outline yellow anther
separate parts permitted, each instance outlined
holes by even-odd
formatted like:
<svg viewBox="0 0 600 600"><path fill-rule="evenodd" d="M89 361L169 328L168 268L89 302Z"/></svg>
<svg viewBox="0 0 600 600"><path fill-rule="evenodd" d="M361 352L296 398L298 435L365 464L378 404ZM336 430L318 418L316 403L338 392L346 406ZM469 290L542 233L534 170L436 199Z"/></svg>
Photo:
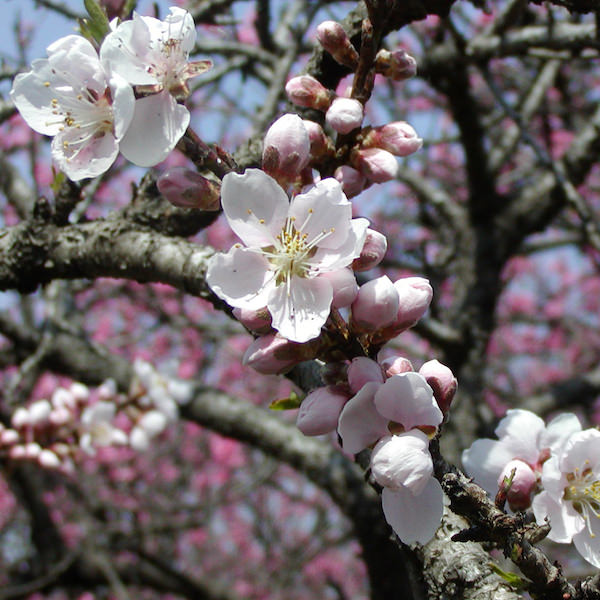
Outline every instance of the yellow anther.
<svg viewBox="0 0 600 600"><path fill-rule="evenodd" d="M45 81L44 84L45 87L49 87L50 86L50 82L49 81Z"/></svg>

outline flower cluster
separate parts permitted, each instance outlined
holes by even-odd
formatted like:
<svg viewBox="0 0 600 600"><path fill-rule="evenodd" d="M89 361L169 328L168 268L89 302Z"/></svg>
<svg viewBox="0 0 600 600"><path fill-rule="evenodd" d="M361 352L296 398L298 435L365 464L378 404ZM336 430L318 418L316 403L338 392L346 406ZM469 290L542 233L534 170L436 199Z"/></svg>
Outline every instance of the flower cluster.
<svg viewBox="0 0 600 600"><path fill-rule="evenodd" d="M31 71L16 76L10 96L29 127L42 134L53 136L51 151L54 162L73 181L102 174L113 164L119 152L136 165L150 166L163 161L185 132L190 118L188 110L177 102L188 95L187 80L210 67L209 61L188 62L188 55L194 45L196 34L193 19L187 11L173 6L164 21L135 14L133 19L115 26L101 44L99 56L91 43L82 37L70 35L56 41L47 48L48 58L35 60Z"/></svg>
<svg viewBox="0 0 600 600"><path fill-rule="evenodd" d="M595 566L600 568L600 433L595 429L583 430L577 416L567 413L557 416L546 426L541 419L528 410L509 410L496 429L499 441L485 439L476 441L463 454L463 463L467 472L493 496L500 489L505 492L510 507L514 510L523 510L531 507L538 523L549 522L551 528L548 538L559 543L573 543L583 558Z"/></svg>
<svg viewBox="0 0 600 600"><path fill-rule="evenodd" d="M456 380L449 369L437 361L426 362L417 373L407 359L400 357L387 358L378 362L365 357L356 357L347 368L346 381L313 390L303 401L297 417L298 427L307 435L319 435L337 430L344 449L353 454L371 446L370 468L374 481L383 487L382 500L385 518L404 543L426 543L434 534L441 520L443 509L443 495L440 485L433 477L433 463L428 450L429 436L434 434L444 418L440 407L448 409L456 389Z"/></svg>
<svg viewBox="0 0 600 600"><path fill-rule="evenodd" d="M191 385L187 382L166 377L160 374L149 364L137 359L134 364L134 375L128 395L118 394L114 381L108 380L92 392L84 385L75 382L68 388L58 387L49 399L36 400L29 405L17 408L11 417L11 427L0 426L0 453L9 459L35 461L41 466L69 473L74 470L74 462L81 451L91 456L95 455L98 447L117 446L128 446L135 450L144 450L148 448L150 440L162 432L168 424L177 420L179 415L178 407L191 399Z"/></svg>

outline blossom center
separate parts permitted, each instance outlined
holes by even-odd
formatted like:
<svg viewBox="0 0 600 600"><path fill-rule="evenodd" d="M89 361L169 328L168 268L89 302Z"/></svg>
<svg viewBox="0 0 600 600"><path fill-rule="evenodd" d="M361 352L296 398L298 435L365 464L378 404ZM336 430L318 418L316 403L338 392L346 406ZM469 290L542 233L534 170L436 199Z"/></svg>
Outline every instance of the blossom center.
<svg viewBox="0 0 600 600"><path fill-rule="evenodd" d="M583 470L575 469L575 472L567 474L567 479L570 483L564 490L563 498L571 502L573 507L584 519L591 537L595 537L591 525L591 518L594 517L600 519L600 480L596 479L596 476L590 468L586 468Z"/></svg>

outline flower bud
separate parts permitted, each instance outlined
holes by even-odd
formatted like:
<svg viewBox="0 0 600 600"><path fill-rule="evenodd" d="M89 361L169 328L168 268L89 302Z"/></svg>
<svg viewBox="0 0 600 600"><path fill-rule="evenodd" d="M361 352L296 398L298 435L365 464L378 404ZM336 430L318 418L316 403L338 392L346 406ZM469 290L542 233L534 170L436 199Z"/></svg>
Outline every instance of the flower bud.
<svg viewBox="0 0 600 600"><path fill-rule="evenodd" d="M338 167L334 173L334 177L341 183L344 192L347 198L351 198L361 193L365 186L366 182L365 176L355 169L349 166L345 165Z"/></svg>
<svg viewBox="0 0 600 600"><path fill-rule="evenodd" d="M380 364L385 373L385 377L387 378L404 373L414 371L412 364L406 357L389 357L382 360Z"/></svg>
<svg viewBox="0 0 600 600"><path fill-rule="evenodd" d="M47 422L52 409L49 400L39 400L31 404L29 408L29 418L32 425L38 425Z"/></svg>
<svg viewBox="0 0 600 600"><path fill-rule="evenodd" d="M157 186L161 194L173 205L182 208L194 208L209 211L220 210L220 186L190 169L183 167L173 167L158 178Z"/></svg>
<svg viewBox="0 0 600 600"><path fill-rule="evenodd" d="M394 179L398 171L398 163L395 157L388 151L378 148L367 148L354 151L351 158L354 165L366 178L375 183L382 183Z"/></svg>
<svg viewBox="0 0 600 600"><path fill-rule="evenodd" d="M54 407L64 407L68 409L72 409L76 408L78 400L82 402L87 399L89 395L84 397L82 396L77 396L70 390L63 388L57 388L52 395L51 402Z"/></svg>
<svg viewBox="0 0 600 600"><path fill-rule="evenodd" d="M358 293L358 285L352 269L340 269L335 271L325 272L319 275L319 277L327 280L331 283L333 290L333 297L331 306L334 308L341 308L350 306L355 299Z"/></svg>
<svg viewBox="0 0 600 600"><path fill-rule="evenodd" d="M48 418L49 423L56 427L64 425L68 423L72 420L72 413L68 409L63 406L60 406L53 409L52 410L49 415Z"/></svg>
<svg viewBox="0 0 600 600"><path fill-rule="evenodd" d="M136 425L138 427L142 429L147 433L149 437L153 437L161 433L167 427L167 417L161 412L157 410L151 410L141 416Z"/></svg>
<svg viewBox="0 0 600 600"><path fill-rule="evenodd" d="M303 75L292 78L288 81L285 87L286 94L291 102L298 106L319 110L324 112L329 108L332 98L332 93L328 90L317 80L313 77L308 75Z"/></svg>
<svg viewBox="0 0 600 600"><path fill-rule="evenodd" d="M283 374L299 363L314 357L320 345L318 339L302 344L290 341L276 334L268 334L256 339L247 349L243 358L243 364L249 366L260 373L265 374Z"/></svg>
<svg viewBox="0 0 600 600"><path fill-rule="evenodd" d="M417 64L415 59L402 49L398 49L392 52L382 49L377 54L375 62L375 68L376 72L395 81L401 81L413 77L417 71Z"/></svg>
<svg viewBox="0 0 600 600"><path fill-rule="evenodd" d="M68 391L75 400L76 402L80 402L88 399L90 394L89 390L87 386L79 382L75 382L69 387Z"/></svg>
<svg viewBox="0 0 600 600"><path fill-rule="evenodd" d="M394 328L400 331L410 328L422 317L430 305L433 295L433 291L427 279L419 277L409 277L399 279L393 284L398 293L399 299L399 308Z"/></svg>
<svg viewBox="0 0 600 600"><path fill-rule="evenodd" d="M12 416L11 421L12 425L15 429L19 429L24 427L30 424L30 417L29 412L25 407L20 407L15 410Z"/></svg>
<svg viewBox="0 0 600 600"><path fill-rule="evenodd" d="M364 109L362 104L356 99L338 97L333 101L326 114L326 123L337 132L343 134L347 134L361 126L364 116Z"/></svg>
<svg viewBox="0 0 600 600"><path fill-rule="evenodd" d="M333 153L334 151L332 143L329 137L325 133L319 124L310 120L303 120L304 126L308 134L310 142L310 158L314 160Z"/></svg>
<svg viewBox="0 0 600 600"><path fill-rule="evenodd" d="M438 404L444 415L447 414L456 391L457 387L457 380L449 368L436 360L430 360L422 365L419 372L426 380L434 392L434 396Z"/></svg>
<svg viewBox="0 0 600 600"><path fill-rule="evenodd" d="M11 447L9 451L9 457L12 459L21 459L26 458L26 449L25 445L16 445L12 447Z"/></svg>
<svg viewBox="0 0 600 600"><path fill-rule="evenodd" d="M41 446L35 442L31 442L24 445L24 458L34 459L38 458L42 450Z"/></svg>
<svg viewBox="0 0 600 600"><path fill-rule="evenodd" d="M37 458L39 465L46 468L57 468L61 465L61 461L55 453L47 449L43 449Z"/></svg>
<svg viewBox="0 0 600 600"><path fill-rule="evenodd" d="M352 327L358 331L367 332L372 332L391 324L398 314L399 301L397 289L387 276L383 276L369 281L359 288L358 295L352 306Z"/></svg>
<svg viewBox="0 0 600 600"><path fill-rule="evenodd" d="M310 142L308 133L300 117L293 114L285 114L274 122L265 135L262 158L263 169L268 173L274 175L283 175L287 177L295 177L308 164L310 156Z"/></svg>
<svg viewBox="0 0 600 600"><path fill-rule="evenodd" d="M505 496L511 510L516 511L525 510L531 506L531 497L537 486L537 478L535 473L530 466L520 460L516 459L510 461L504 468L498 480L499 491L498 494L501 497ZM507 484L514 470L514 474L510 488Z"/></svg>
<svg viewBox="0 0 600 600"><path fill-rule="evenodd" d="M260 334L265 334L272 331L271 323L273 318L266 307L258 310L251 310L243 308L234 308L233 311L234 316L248 329L253 332Z"/></svg>
<svg viewBox="0 0 600 600"><path fill-rule="evenodd" d="M145 451L149 448L150 442L150 437L146 431L142 427L134 426L129 435L129 444L131 448L139 452Z"/></svg>
<svg viewBox="0 0 600 600"><path fill-rule="evenodd" d="M342 409L349 397L342 389L336 386L325 386L317 389L308 394L301 404L297 417L297 426L305 435L310 436L322 435L334 431L337 427L339 415Z"/></svg>
<svg viewBox="0 0 600 600"><path fill-rule="evenodd" d="M323 48L339 63L350 68L350 69L355 70L358 64L359 56L344 29L340 23L333 21L323 21L317 28L317 39Z"/></svg>
<svg viewBox="0 0 600 600"><path fill-rule="evenodd" d="M16 443L20 438L19 434L13 429L4 429L0 434L0 444L7 446L8 445L12 445Z"/></svg>
<svg viewBox="0 0 600 600"><path fill-rule="evenodd" d="M396 156L405 157L417 151L422 147L423 141L418 135L412 126L403 121L394 122L378 127L373 128L365 135L361 144L362 148L367 148L374 147L384 149Z"/></svg>
<svg viewBox="0 0 600 600"><path fill-rule="evenodd" d="M375 382L383 384L384 380L383 372L381 366L375 361L366 357L355 357L352 361L348 368L347 374L348 384L353 394L358 393L367 382Z"/></svg>
<svg viewBox="0 0 600 600"><path fill-rule="evenodd" d="M353 261L352 266L353 270L358 272L368 270L379 264L385 255L387 248L387 240L385 236L379 232L368 228L364 245L359 257Z"/></svg>

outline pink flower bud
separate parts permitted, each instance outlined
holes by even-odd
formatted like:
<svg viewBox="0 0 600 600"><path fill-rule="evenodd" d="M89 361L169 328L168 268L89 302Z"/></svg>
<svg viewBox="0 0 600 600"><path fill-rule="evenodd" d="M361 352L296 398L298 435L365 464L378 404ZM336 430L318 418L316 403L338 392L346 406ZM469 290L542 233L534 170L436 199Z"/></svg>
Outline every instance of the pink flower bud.
<svg viewBox="0 0 600 600"><path fill-rule="evenodd" d="M16 445L12 447L11 447L9 451L9 457L12 459L21 459L26 458L26 449L24 445Z"/></svg>
<svg viewBox="0 0 600 600"><path fill-rule="evenodd" d="M436 360L430 360L422 365L419 371L433 390L435 398L444 415L447 414L456 391L457 387L457 380L449 368Z"/></svg>
<svg viewBox="0 0 600 600"><path fill-rule="evenodd" d="M358 293L358 285L352 269L340 269L335 271L325 272L319 275L319 277L327 280L332 284L333 292L332 307L339 308L350 306L355 299Z"/></svg>
<svg viewBox="0 0 600 600"><path fill-rule="evenodd" d="M506 498L510 508L514 511L525 510L531 506L531 497L537 486L537 478L535 473L530 466L520 460L516 459L509 462L503 470L498 480L499 493L506 493ZM506 492L507 487L505 483L505 479L509 479L514 468L515 472L510 487Z"/></svg>
<svg viewBox="0 0 600 600"><path fill-rule="evenodd" d="M361 193L365 186L366 182L366 177L355 169L349 166L345 165L338 167L334 173L334 177L341 183L344 192L347 198L351 198Z"/></svg>
<svg viewBox="0 0 600 600"><path fill-rule="evenodd" d="M365 135L361 144L363 148L377 147L388 151L396 156L407 156L417 151L422 147L423 141L418 135L412 126L407 123L402 121L398 121L378 127L372 129Z"/></svg>
<svg viewBox="0 0 600 600"><path fill-rule="evenodd" d="M89 394L85 396L77 396L70 390L63 388L57 388L52 395L51 402L54 407L61 407L74 408L77 406L77 402L84 402L89 396Z"/></svg>
<svg viewBox="0 0 600 600"><path fill-rule="evenodd" d="M303 123L308 134L310 142L310 157L314 160L334 153L333 145L329 137L325 133L319 124L310 120L303 120Z"/></svg>
<svg viewBox="0 0 600 600"><path fill-rule="evenodd" d="M31 459L36 459L40 454L42 450L41 446L37 443L33 442L29 442L24 447L24 457Z"/></svg>
<svg viewBox="0 0 600 600"><path fill-rule="evenodd" d="M388 151L378 148L367 148L358 150L353 152L351 159L355 167L369 180L376 183L382 183L394 179L398 171L398 163L395 157Z"/></svg>
<svg viewBox="0 0 600 600"><path fill-rule="evenodd" d="M292 78L288 81L285 87L286 94L292 103L302 107L316 109L324 112L328 109L331 103L332 93L313 77L308 75L303 75Z"/></svg>
<svg viewBox="0 0 600 600"><path fill-rule="evenodd" d="M354 71L358 64L359 55L350 40L344 29L340 23L333 21L323 21L317 28L317 38L322 47L339 63L348 67Z"/></svg>
<svg viewBox="0 0 600 600"><path fill-rule="evenodd" d="M129 437L129 444L131 448L139 452L142 452L148 449L150 445L150 437L148 433L141 427L136 426L132 428Z"/></svg>
<svg viewBox="0 0 600 600"><path fill-rule="evenodd" d="M88 399L90 395L89 390L87 386L79 382L75 382L69 387L68 391L75 400L76 401L83 401Z"/></svg>
<svg viewBox="0 0 600 600"><path fill-rule="evenodd" d="M220 186L216 183L210 181L193 170L183 167L173 167L158 178L157 186L161 194L173 205L182 208L194 208L209 211L220 210Z"/></svg>
<svg viewBox="0 0 600 600"><path fill-rule="evenodd" d="M40 453L37 459L39 464L43 467L48 468L57 468L61 466L61 461L55 453L47 449L43 449Z"/></svg>
<svg viewBox="0 0 600 600"><path fill-rule="evenodd" d="M53 409L48 417L48 422L54 426L59 426L64 425L68 423L72 420L72 413L65 407L61 406Z"/></svg>
<svg viewBox="0 0 600 600"><path fill-rule="evenodd" d="M383 49L378 52L376 57L375 66L376 72L390 78L395 81L401 81L413 77L417 71L417 64L415 59L402 49L398 49L392 52Z"/></svg>
<svg viewBox="0 0 600 600"><path fill-rule="evenodd" d="M338 97L333 101L326 114L326 123L337 132L343 134L347 134L361 126L364 116L364 109L362 104L356 99Z"/></svg>
<svg viewBox="0 0 600 600"><path fill-rule="evenodd" d="M391 324L397 316L399 304L398 293L394 285L387 276L383 276L369 281L360 287L356 300L352 303L352 325L355 330L366 332L372 332Z"/></svg>
<svg viewBox="0 0 600 600"><path fill-rule="evenodd" d="M412 364L406 357L389 357L382 360L380 364L385 373L385 377L387 378L404 373L414 371Z"/></svg>
<svg viewBox="0 0 600 600"><path fill-rule="evenodd" d="M143 429L151 438L161 433L166 427L168 423L167 418L163 413L157 410L150 410L150 411L142 415L135 426Z"/></svg>
<svg viewBox="0 0 600 600"><path fill-rule="evenodd" d="M336 386L319 387L307 395L300 407L297 417L297 426L305 435L310 436L322 435L334 431L337 427L339 415L342 409L349 397L342 389Z"/></svg>
<svg viewBox="0 0 600 600"><path fill-rule="evenodd" d="M290 341L276 334L268 334L256 339L247 349L243 358L243 364L251 367L262 374L281 374L287 372L298 363L314 357L320 345L318 338L304 344Z"/></svg>
<svg viewBox="0 0 600 600"><path fill-rule="evenodd" d="M360 256L352 262L352 269L359 272L368 270L379 264L385 255L387 248L387 240L385 236L379 232L368 228L366 238Z"/></svg>
<svg viewBox="0 0 600 600"><path fill-rule="evenodd" d="M253 332L260 334L265 334L272 331L271 323L273 318L266 307L258 310L251 310L243 308L234 308L233 311L234 316L248 329Z"/></svg>
<svg viewBox="0 0 600 600"><path fill-rule="evenodd" d="M262 158L263 168L267 173L276 175L295 176L308 164L310 156L310 142L308 134L301 118L294 114L285 114L274 122L265 135Z"/></svg>
<svg viewBox="0 0 600 600"><path fill-rule="evenodd" d="M347 376L348 380L348 384L353 394L358 393L367 382L375 382L383 384L384 380L383 372L381 366L375 361L366 357L355 357L348 368Z"/></svg>
<svg viewBox="0 0 600 600"><path fill-rule="evenodd" d="M399 308L394 328L401 331L413 326L423 315L429 307L433 295L433 291L427 279L419 277L409 277L399 279L393 284L398 293L399 299Z"/></svg>

